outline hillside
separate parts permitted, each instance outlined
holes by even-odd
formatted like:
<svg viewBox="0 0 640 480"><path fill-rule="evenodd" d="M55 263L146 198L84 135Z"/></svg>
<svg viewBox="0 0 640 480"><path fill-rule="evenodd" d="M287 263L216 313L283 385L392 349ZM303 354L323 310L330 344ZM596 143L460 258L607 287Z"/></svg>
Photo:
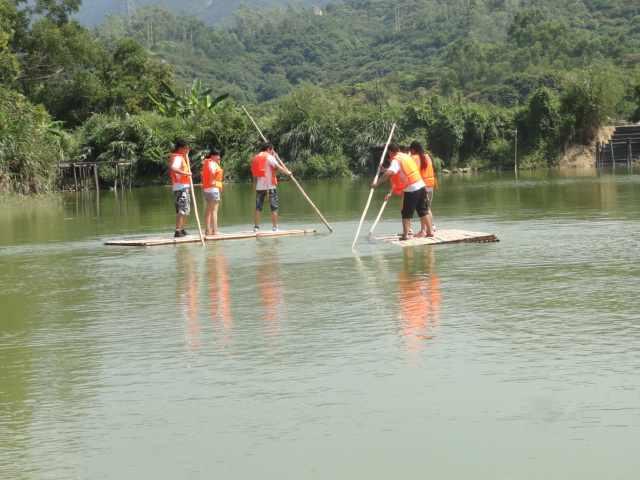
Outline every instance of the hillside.
<svg viewBox="0 0 640 480"><path fill-rule="evenodd" d="M640 4L623 0L538 0L534 2L505 0L349 0L324 6L322 16L307 8L290 8L262 12L246 9L239 9L231 26L211 28L197 18L178 16L157 8L138 10L128 24L121 19L112 18L99 29L104 38L131 36L176 68L177 77L188 82L196 78L203 79L217 90L229 92L237 98L264 101L283 95L302 82L324 85L352 85L392 76L400 90L435 89L446 94L460 89L475 98L509 106L522 100L539 85L554 86L558 72L602 63L613 64L625 69L636 69L640 60Z"/></svg>
<svg viewBox="0 0 640 480"><path fill-rule="evenodd" d="M160 3L153 0L86 0L82 5L76 17L84 25L96 25L102 22L108 15L125 15L128 10L132 13L138 9L153 6L158 6L176 14L193 16L208 24L218 24L226 21L241 7L256 9L262 9L272 7L284 7L290 4L299 5L323 5L327 0L188 0L184 1L170 0L164 0Z"/></svg>

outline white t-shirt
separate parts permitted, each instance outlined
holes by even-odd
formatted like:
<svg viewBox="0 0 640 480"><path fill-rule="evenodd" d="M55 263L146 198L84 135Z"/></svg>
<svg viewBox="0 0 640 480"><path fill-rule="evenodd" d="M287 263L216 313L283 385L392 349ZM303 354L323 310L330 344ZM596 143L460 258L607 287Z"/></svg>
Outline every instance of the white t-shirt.
<svg viewBox="0 0 640 480"><path fill-rule="evenodd" d="M265 171L265 177L257 177L256 186L256 191L260 191L269 190L275 188L275 185L273 184L272 171L272 167L277 169L278 165L279 165L274 155L268 154Z"/></svg>
<svg viewBox="0 0 640 480"><path fill-rule="evenodd" d="M209 163L209 168L210 172L212 175L218 170L221 168L216 161L212 161L210 162ZM211 193L219 193L219 189L216 187L212 187L204 189L204 192Z"/></svg>
<svg viewBox="0 0 640 480"><path fill-rule="evenodd" d="M388 170L394 174L400 174L406 179L404 172L401 171L401 166L399 160L392 160ZM406 187L403 191L406 192L413 192L425 187L425 182L421 179Z"/></svg>
<svg viewBox="0 0 640 480"><path fill-rule="evenodd" d="M172 168L182 170L183 160L184 162L184 157L181 155L176 155L174 158L172 165ZM177 191L185 189L190 187L189 183L184 184L182 183L177 183L172 186L172 191Z"/></svg>

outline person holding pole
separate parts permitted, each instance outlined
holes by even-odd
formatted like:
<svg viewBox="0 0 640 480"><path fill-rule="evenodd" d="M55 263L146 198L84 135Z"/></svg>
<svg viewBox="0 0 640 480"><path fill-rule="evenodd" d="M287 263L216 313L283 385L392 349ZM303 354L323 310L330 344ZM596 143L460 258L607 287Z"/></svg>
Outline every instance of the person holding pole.
<svg viewBox="0 0 640 480"><path fill-rule="evenodd" d="M175 201L176 221L174 237L179 238L187 235L185 228L186 220L190 213L191 209L191 173L187 157L190 149L186 141L182 139L176 139L174 148L169 157L169 174L171 179L173 192Z"/></svg>
<svg viewBox="0 0 640 480"><path fill-rule="evenodd" d="M401 152L400 147L394 143L388 147L390 163L389 168L384 171L382 177L372 183L371 187L375 188L388 179L395 177L394 183L400 181L403 188L403 206L401 211L403 232L401 240L407 240L411 226L411 220L415 210L420 218L421 225L421 229L419 233L414 236L419 237L433 237L432 228L428 214L429 209L425 185L420 174L420 169L410 155Z"/></svg>
<svg viewBox="0 0 640 480"><path fill-rule="evenodd" d="M224 171L220 165L221 159L221 152L216 149L210 149L206 154L202 166L202 174L201 174L204 197L206 204L205 216L206 230L206 235L216 235L219 233L218 226L218 211L221 200L221 194L223 187L223 179Z"/></svg>
<svg viewBox="0 0 640 480"><path fill-rule="evenodd" d="M260 149L260 152L252 159L251 166L251 172L254 179L256 194L256 201L254 219L254 231L258 232L260 228L260 219L265 199L268 195L270 204L272 225L272 231L278 231L278 221L279 199L277 189L277 172L280 171L290 176L292 172L276 159L274 149L271 143L265 142Z"/></svg>

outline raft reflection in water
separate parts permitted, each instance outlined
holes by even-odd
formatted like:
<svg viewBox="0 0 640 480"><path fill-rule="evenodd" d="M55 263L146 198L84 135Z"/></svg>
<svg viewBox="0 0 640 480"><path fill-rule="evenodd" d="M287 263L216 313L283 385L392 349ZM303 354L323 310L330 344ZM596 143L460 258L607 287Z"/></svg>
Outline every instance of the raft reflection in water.
<svg viewBox="0 0 640 480"><path fill-rule="evenodd" d="M426 248L409 248L403 250L403 268L398 275L398 299L402 334L406 340L408 351L413 352L418 352L425 348L427 341L433 339L435 333L435 329L439 323L440 307L442 299L440 281L435 268L435 254L431 246Z"/></svg>

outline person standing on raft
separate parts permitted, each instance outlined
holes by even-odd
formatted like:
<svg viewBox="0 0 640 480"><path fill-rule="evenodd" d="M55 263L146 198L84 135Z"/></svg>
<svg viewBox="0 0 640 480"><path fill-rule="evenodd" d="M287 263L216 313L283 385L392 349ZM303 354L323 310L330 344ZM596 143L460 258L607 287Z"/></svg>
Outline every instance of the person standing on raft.
<svg viewBox="0 0 640 480"><path fill-rule="evenodd" d="M187 235L185 228L186 219L190 213L191 208L190 187L190 178L191 174L187 157L190 149L186 141L180 139L176 139L174 148L169 157L169 173L172 184L172 190L174 194L176 215L176 224L174 237L179 238Z"/></svg>
<svg viewBox="0 0 640 480"><path fill-rule="evenodd" d="M429 209L425 185L421 177L419 167L410 155L401 152L399 147L396 143L389 145L389 153L390 165L384 172L377 182L372 183L371 187L375 188L391 177L395 190L401 186L403 193L403 206L401 211L403 231L401 240L407 240L411 226L411 220L415 210L420 218L421 230L415 237L433 237L432 229L428 214Z"/></svg>
<svg viewBox="0 0 640 480"><path fill-rule="evenodd" d="M206 204L205 218L206 226L206 235L216 235L219 233L218 226L218 211L221 200L221 195L223 187L223 177L224 171L220 165L221 159L221 152L216 149L212 149L207 152L202 165L202 175L201 173L203 191Z"/></svg>
<svg viewBox="0 0 640 480"><path fill-rule="evenodd" d="M429 220L434 231L435 227L433 223L433 217L432 210L434 191L438 186L437 179L433 162L430 156L425 151L422 145L419 142L415 141L410 145L410 152L412 157L420 169L421 176L425 184L427 195L427 199L429 211Z"/></svg>
<svg viewBox="0 0 640 480"><path fill-rule="evenodd" d="M254 231L259 231L260 227L260 218L266 196L268 195L270 204L272 225L272 231L278 231L278 219L279 201L277 189L277 172L280 171L287 175L291 175L290 171L275 158L273 145L270 143L266 143L262 145L259 153L252 159L251 168L251 172L254 179L256 194L256 202L254 220Z"/></svg>

